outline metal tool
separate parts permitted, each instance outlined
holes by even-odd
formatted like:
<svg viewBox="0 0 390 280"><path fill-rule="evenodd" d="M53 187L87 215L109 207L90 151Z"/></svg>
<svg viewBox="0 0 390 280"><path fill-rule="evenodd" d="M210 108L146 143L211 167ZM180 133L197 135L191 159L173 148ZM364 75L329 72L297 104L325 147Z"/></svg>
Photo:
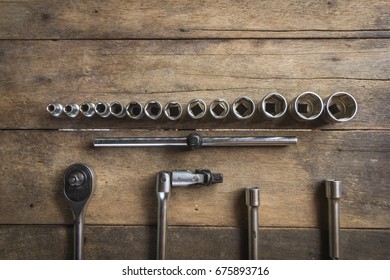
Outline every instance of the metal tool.
<svg viewBox="0 0 390 280"><path fill-rule="evenodd" d="M321 114L323 110L323 102L319 95L313 92L303 92L295 98L290 104L289 109L292 116L298 121L311 121L317 119Z"/></svg>
<svg viewBox="0 0 390 280"><path fill-rule="evenodd" d="M284 96L280 94L275 92L276 93L271 93L265 96L259 104L258 108L261 115L267 119L271 120L275 120L280 119L284 116L287 110L288 106L287 100L286 100Z"/></svg>
<svg viewBox="0 0 390 280"><path fill-rule="evenodd" d="M187 170L165 171L160 172L157 176L156 186L156 190L158 202L157 238L157 260L164 260L166 257L166 251L167 229L168 223L167 219L168 203L170 195L171 187L183 187L199 185L203 185L207 186L211 184L223 182L223 175L219 173L211 173L210 170L202 170L204 169L191 172Z"/></svg>
<svg viewBox="0 0 390 280"><path fill-rule="evenodd" d="M209 110L213 118L217 119L221 119L225 118L228 114L230 109L230 105L229 104L226 100L222 99L215 99L210 103Z"/></svg>
<svg viewBox="0 0 390 280"><path fill-rule="evenodd" d="M235 117L239 120L243 120L252 117L256 109L256 106L254 102L251 98L244 96L235 99L232 104L232 111Z"/></svg>
<svg viewBox="0 0 390 280"><path fill-rule="evenodd" d="M357 103L355 99L351 94L344 92L337 92L327 98L324 103L325 103L323 115L323 119L329 123L344 122L351 120L356 114L358 109Z"/></svg>
<svg viewBox="0 0 390 280"><path fill-rule="evenodd" d="M255 187L255 188L245 188L246 203L248 210L248 234L249 256L249 260L258 260L258 238L259 220L258 211L260 204L260 189Z"/></svg>
<svg viewBox="0 0 390 280"><path fill-rule="evenodd" d="M94 147L168 147L166 146L175 147L187 147L191 149L196 149L202 147L206 147L217 146L221 147L240 146L284 146L297 144L298 140L296 136L274 137L265 136L263 137L203 137L195 132L185 137L130 137L126 138L122 137L114 138L95 138L93 143Z"/></svg>
<svg viewBox="0 0 390 280"><path fill-rule="evenodd" d="M339 251L339 237L340 229L339 206L339 200L341 196L342 191L341 190L341 181L331 180L326 180L325 183L326 192L326 196L328 200L328 220L329 242L329 255L330 259L338 260L340 256Z"/></svg>
<svg viewBox="0 0 390 280"><path fill-rule="evenodd" d="M63 112L63 108L62 104L58 103L50 103L46 108L46 109L52 116L57 117L61 116L61 115Z"/></svg>
<svg viewBox="0 0 390 280"><path fill-rule="evenodd" d="M193 99L188 103L187 108L187 112L189 116L193 119L199 119L205 116L207 112L207 106L205 102L201 99Z"/></svg>
<svg viewBox="0 0 390 280"><path fill-rule="evenodd" d="M85 164L78 163L72 165L67 168L64 174L64 195L69 202L71 207L74 219L74 259L79 260L83 259L84 230L84 222L86 209L92 194L94 190L95 178L92 168Z"/></svg>
<svg viewBox="0 0 390 280"><path fill-rule="evenodd" d="M110 116L110 104L109 104L105 102L100 102L96 104L95 109L96 114L97 114L101 117L106 118Z"/></svg>
<svg viewBox="0 0 390 280"><path fill-rule="evenodd" d="M143 105L137 102L133 101L129 103L128 104L126 107L126 111L128 116L132 119L138 120L138 119L142 118L144 114L144 110Z"/></svg>
<svg viewBox="0 0 390 280"><path fill-rule="evenodd" d="M146 102L144 110L147 117L153 120L155 120L159 119L162 115L163 109L162 110L162 105L156 100L152 100L150 101Z"/></svg>
<svg viewBox="0 0 390 280"><path fill-rule="evenodd" d="M176 120L180 118L183 112L183 110L182 106L179 102L175 101L169 101L164 107L164 113L167 118L171 120Z"/></svg>
<svg viewBox="0 0 390 280"><path fill-rule="evenodd" d="M77 117L79 115L80 109L79 105L74 103L70 103L66 105L65 105L63 109L64 112L68 117L73 118Z"/></svg>
<svg viewBox="0 0 390 280"><path fill-rule="evenodd" d="M88 118L93 117L95 113L95 107L96 107L94 103L90 102L86 102L80 105L80 110L83 115Z"/></svg>
<svg viewBox="0 0 390 280"><path fill-rule="evenodd" d="M115 101L110 104L110 114L115 117L118 118L124 118L122 117L126 116L126 108L122 103Z"/></svg>

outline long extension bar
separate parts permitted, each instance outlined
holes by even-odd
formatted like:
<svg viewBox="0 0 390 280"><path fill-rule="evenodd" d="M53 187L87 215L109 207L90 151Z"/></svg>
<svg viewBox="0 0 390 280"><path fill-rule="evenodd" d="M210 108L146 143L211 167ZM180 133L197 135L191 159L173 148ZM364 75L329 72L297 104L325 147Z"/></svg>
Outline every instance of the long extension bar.
<svg viewBox="0 0 390 280"><path fill-rule="evenodd" d="M297 144L298 140L296 136L274 137L267 136L259 137L203 137L195 132L185 137L134 137L102 138L95 138L93 143L94 147L166 147L170 146L177 147L187 147L191 149L196 149L201 147L222 146L226 147L229 146L285 146Z"/></svg>

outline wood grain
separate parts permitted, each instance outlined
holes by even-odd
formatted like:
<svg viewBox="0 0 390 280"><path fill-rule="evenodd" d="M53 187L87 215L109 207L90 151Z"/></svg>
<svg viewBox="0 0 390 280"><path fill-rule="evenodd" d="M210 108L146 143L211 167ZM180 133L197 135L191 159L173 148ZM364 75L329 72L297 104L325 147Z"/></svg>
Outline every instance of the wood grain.
<svg viewBox="0 0 390 280"><path fill-rule="evenodd" d="M389 129L389 84L390 70L389 65L390 40L211 40L111 41L0 41L0 93L2 97L0 109L7 118L0 118L0 129L117 128L162 128L166 129L225 128L299 128L350 129ZM164 104L175 99L185 106L192 98L202 98L209 104L214 98L224 98L231 103L235 98L245 95L251 97L258 103L266 94L276 91L283 93L289 101L303 91L316 91L323 99L336 91L347 91L355 96L359 104L359 111L356 118L348 123L331 126L321 122L299 123L292 121L290 117L279 123L265 122L258 113L249 121L236 121L232 115L225 121L212 120L210 116L200 121L191 120L186 116L174 123L165 118L159 121L122 119L100 120L69 119L53 120L45 110L47 104L56 101L63 103L93 101L120 101L126 104L132 99L144 103L154 98Z"/></svg>
<svg viewBox="0 0 390 280"><path fill-rule="evenodd" d="M366 0L344 1L327 0L315 1L274 1L270 0L262 1L249 0L241 1L230 0L216 1L211 0L203 1L180 0L131 1L122 0L108 1L58 1L25 0L21 1L0 1L0 39L86 39L169 38L298 38L307 38L316 37L335 38L350 37L358 38L373 37L390 37L390 24L388 18L390 6L387 0Z"/></svg>
<svg viewBox="0 0 390 280"><path fill-rule="evenodd" d="M194 151L189 151L171 148L92 148L93 137L106 136L160 136L187 135L185 131L176 132L162 131L114 131L104 132L82 131L65 132L47 131L0 131L0 157L2 161L0 191L0 224L69 224L72 220L70 208L66 203L62 191L63 186L62 179L64 170L71 164L77 162L90 163L97 175L97 187L87 213L87 222L93 224L134 225L148 225L156 223L157 200L155 193L155 175L163 170L207 168L224 174L224 183L216 186L173 189L169 205L169 224L174 225L245 226L246 210L242 188L253 186L260 186L262 202L260 216L262 226L293 227L325 227L326 203L323 183L324 179L339 179L343 181L343 191L341 224L343 228L390 228L389 202L390 194L388 186L389 176L389 132L341 132L308 131L242 132L203 132L203 135L280 135L296 135L299 139L299 145L281 148L206 148Z"/></svg>
<svg viewBox="0 0 390 280"><path fill-rule="evenodd" d="M200 227L170 227L168 231L168 239L167 258L172 259L185 259L189 260L210 259L247 259L246 229L234 228ZM72 249L72 228L64 226L0 226L0 259L71 259L73 254ZM154 227L126 226L87 226L85 233L85 259L118 259L116 260L127 259L131 260L142 259L154 259L156 248L156 231ZM259 237L259 259L326 259L328 255L327 245L327 232L316 229L260 228ZM390 247L389 230L354 230L346 229L341 231L340 238L340 253L342 259L390 259L389 251Z"/></svg>

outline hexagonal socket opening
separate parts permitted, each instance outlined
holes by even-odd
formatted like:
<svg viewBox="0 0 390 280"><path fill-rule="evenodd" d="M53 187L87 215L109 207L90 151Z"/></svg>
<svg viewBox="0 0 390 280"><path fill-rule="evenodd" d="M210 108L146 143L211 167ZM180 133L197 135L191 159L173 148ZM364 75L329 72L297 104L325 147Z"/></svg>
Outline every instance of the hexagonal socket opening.
<svg viewBox="0 0 390 280"><path fill-rule="evenodd" d="M343 92L339 92L332 95L327 99L326 106L326 112L329 116L331 118L336 122L342 122L347 121L351 119L356 115L358 106L356 101L354 97L347 93Z"/></svg>
<svg viewBox="0 0 390 280"><path fill-rule="evenodd" d="M118 102L114 102L110 104L110 113L114 116L120 118L125 116L126 112L125 107L122 103Z"/></svg>
<svg viewBox="0 0 390 280"><path fill-rule="evenodd" d="M96 104L88 102L90 103L84 103L80 105L80 110L84 116L88 117L92 117L95 113L95 105Z"/></svg>
<svg viewBox="0 0 390 280"><path fill-rule="evenodd" d="M102 102L98 102L95 107L95 111L99 116L104 117L108 117L110 114L110 105L108 103Z"/></svg>
<svg viewBox="0 0 390 280"><path fill-rule="evenodd" d="M52 116L57 117L61 115L64 110L62 105L59 103L51 103L53 104L48 104L48 107L47 105L46 109Z"/></svg>
<svg viewBox="0 0 390 280"><path fill-rule="evenodd" d="M151 119L155 120L161 117L162 111L162 107L160 103L158 101L154 100L146 103L145 108L145 114Z"/></svg>
<svg viewBox="0 0 390 280"><path fill-rule="evenodd" d="M247 119L251 117L254 113L255 109L255 105L253 101L253 100L248 97L239 97L233 102L232 107L233 112L237 119Z"/></svg>
<svg viewBox="0 0 390 280"><path fill-rule="evenodd" d="M230 107L228 103L225 100L221 99L215 99L217 100L213 100L210 105L210 112L212 116L216 119L221 119L226 117L229 112Z"/></svg>
<svg viewBox="0 0 390 280"><path fill-rule="evenodd" d="M140 103L136 102L131 102L127 105L126 110L127 114L130 118L135 119L139 119L143 116L144 110L143 112L143 107Z"/></svg>
<svg viewBox="0 0 390 280"><path fill-rule="evenodd" d="M80 109L79 105L72 103L64 106L64 109L63 109L66 115L72 118L76 117L79 114L80 110Z"/></svg>
<svg viewBox="0 0 390 280"><path fill-rule="evenodd" d="M167 103L164 109L165 115L171 120L176 120L180 118L182 114L182 108L181 104L175 101L170 101L172 102Z"/></svg>
<svg viewBox="0 0 390 280"><path fill-rule="evenodd" d="M312 92L304 92L295 98L295 99L292 106L293 113L296 118L302 120L313 120L319 117L321 114L323 110L323 102L322 100L316 93Z"/></svg>
<svg viewBox="0 0 390 280"><path fill-rule="evenodd" d="M261 113L266 117L272 119L280 118L281 117L286 113L288 105L286 100L281 94L277 93L271 93L264 97L259 108Z"/></svg>
<svg viewBox="0 0 390 280"><path fill-rule="evenodd" d="M202 118L206 113L207 111L207 106L205 102L203 100L199 99L193 99L188 103L187 110L188 113L191 118L196 119Z"/></svg>

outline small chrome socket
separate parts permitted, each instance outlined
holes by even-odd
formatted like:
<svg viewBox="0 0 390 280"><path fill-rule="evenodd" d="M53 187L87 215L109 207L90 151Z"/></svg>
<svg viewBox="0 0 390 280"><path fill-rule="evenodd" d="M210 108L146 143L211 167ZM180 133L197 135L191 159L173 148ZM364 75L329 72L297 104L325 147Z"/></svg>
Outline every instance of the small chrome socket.
<svg viewBox="0 0 390 280"><path fill-rule="evenodd" d="M118 118L124 118L122 117L126 116L126 108L122 103L115 101L110 104L110 114L115 117Z"/></svg>
<svg viewBox="0 0 390 280"><path fill-rule="evenodd" d="M251 98L244 96L236 98L232 104L232 111L235 117L239 120L243 120L252 117L256 109L256 106L254 102Z"/></svg>
<svg viewBox="0 0 390 280"><path fill-rule="evenodd" d="M96 114L100 116L100 117L107 118L109 115L110 117L110 104L109 104L105 102L100 102L96 104L95 109Z"/></svg>
<svg viewBox="0 0 390 280"><path fill-rule="evenodd" d="M164 107L164 113L167 118L171 120L177 120L182 116L183 110L182 106L179 102L175 101L169 101Z"/></svg>
<svg viewBox="0 0 390 280"><path fill-rule="evenodd" d="M354 97L350 94L345 92L336 92L327 98L324 102L325 103L324 107L324 111L322 116L325 121L329 123L345 122L351 120L357 114L358 108L357 102Z"/></svg>
<svg viewBox="0 0 390 280"><path fill-rule="evenodd" d="M47 112L48 112L54 117L59 117L61 116L63 112L63 108L62 104L58 103L50 103L52 104L48 104L46 108Z"/></svg>
<svg viewBox="0 0 390 280"><path fill-rule="evenodd" d="M129 118L130 117L131 119L135 119L137 120L143 117L144 113L144 107L140 103L133 101L129 103L128 103L126 107L126 112Z"/></svg>
<svg viewBox="0 0 390 280"><path fill-rule="evenodd" d="M187 108L187 112L189 116L193 119L200 119L206 115L207 111L207 106L205 102L201 99L193 99L188 103Z"/></svg>
<svg viewBox="0 0 390 280"><path fill-rule="evenodd" d="M90 102L86 102L80 105L80 110L83 115L88 118L93 117L95 114L95 107L96 107L94 103Z"/></svg>
<svg viewBox="0 0 390 280"><path fill-rule="evenodd" d="M79 115L80 109L79 105L74 103L68 103L70 104L66 104L63 108L63 111L68 117L73 118L77 117Z"/></svg>
<svg viewBox="0 0 390 280"><path fill-rule="evenodd" d="M289 110L292 116L298 121L311 121L316 119L322 114L323 108L323 102L319 95L313 92L304 92L299 95L291 102L289 106Z"/></svg>
<svg viewBox="0 0 390 280"><path fill-rule="evenodd" d="M216 119L221 119L225 118L228 114L230 109L229 103L226 100L222 99L215 99L210 103L209 110L211 115Z"/></svg>
<svg viewBox="0 0 390 280"><path fill-rule="evenodd" d="M156 120L160 118L162 114L163 111L162 106L157 100L150 100L152 101L148 101L145 105L145 109L144 110L147 117L153 120Z"/></svg>
<svg viewBox="0 0 390 280"><path fill-rule="evenodd" d="M275 92L276 93L271 93L265 96L259 104L258 109L261 115L265 118L270 120L274 120L281 119L285 114L288 108L288 104L287 101L283 95Z"/></svg>

